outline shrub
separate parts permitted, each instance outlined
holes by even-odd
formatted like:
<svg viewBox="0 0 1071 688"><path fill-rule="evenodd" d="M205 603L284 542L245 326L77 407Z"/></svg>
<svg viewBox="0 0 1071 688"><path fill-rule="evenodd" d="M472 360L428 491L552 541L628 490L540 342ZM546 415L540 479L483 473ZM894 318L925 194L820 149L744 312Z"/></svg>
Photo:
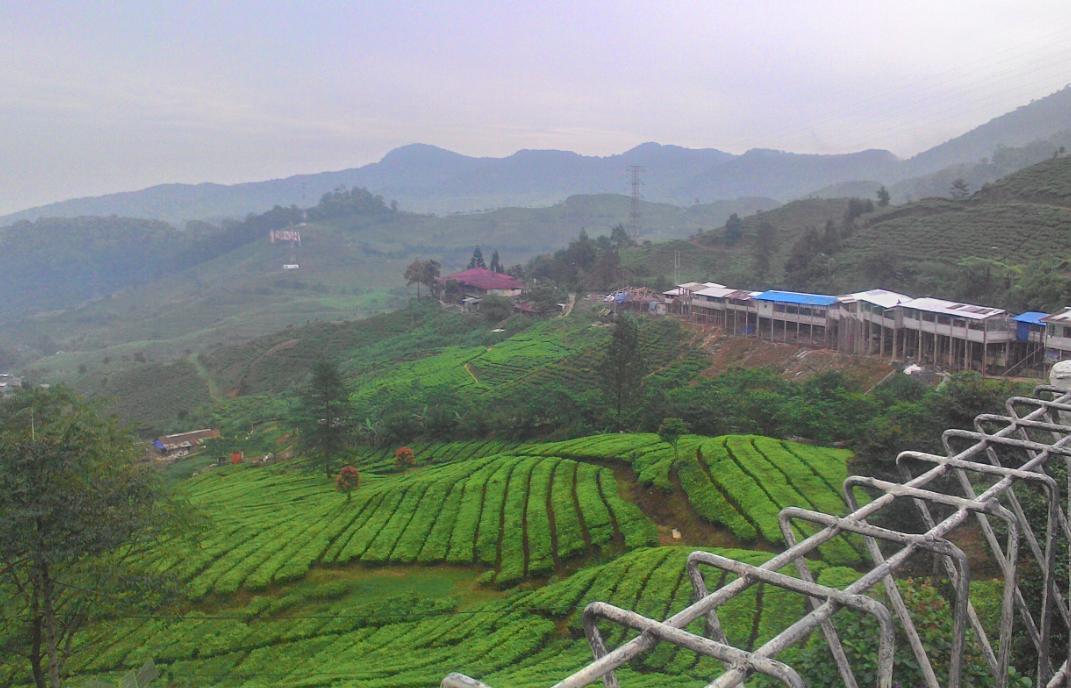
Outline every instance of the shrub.
<svg viewBox="0 0 1071 688"><path fill-rule="evenodd" d="M349 502L353 490L358 489L360 485L360 474L358 470L352 466L345 466L340 471L335 480L337 490L345 493Z"/></svg>
<svg viewBox="0 0 1071 688"><path fill-rule="evenodd" d="M406 446L403 446L395 452L395 462L396 466L404 471L415 463L413 450Z"/></svg>

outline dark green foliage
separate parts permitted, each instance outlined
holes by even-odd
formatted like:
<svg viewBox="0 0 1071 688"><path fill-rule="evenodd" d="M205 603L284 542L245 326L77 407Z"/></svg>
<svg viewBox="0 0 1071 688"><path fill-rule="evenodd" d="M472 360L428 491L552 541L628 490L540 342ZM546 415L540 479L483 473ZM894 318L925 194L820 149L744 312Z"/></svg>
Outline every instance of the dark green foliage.
<svg viewBox="0 0 1071 688"><path fill-rule="evenodd" d="M927 582L919 580L905 580L896 582L924 645L940 685L947 685L952 645L952 607L949 600ZM848 654L856 679L860 685L873 684L877 679L878 622L870 615L846 611L833 617L834 626ZM793 650L791 664L798 670L808 686L823 688L839 688L843 683L824 637L816 632L804 648ZM895 658L893 681L904 686L922 686L926 682L911 652L901 626L898 622L896 645L898 651ZM972 631L967 631L968 640L963 665L963 685L983 686L991 684L992 679L986 662ZM819 582L825 583L824 577L820 576Z"/></svg>
<svg viewBox="0 0 1071 688"><path fill-rule="evenodd" d="M628 405L638 397L642 388L647 369L647 363L640 347L641 343L638 322L630 315L626 314L616 317L611 338L597 369L602 388L609 404L614 409L618 424L622 423L622 414Z"/></svg>
<svg viewBox="0 0 1071 688"><path fill-rule="evenodd" d="M364 216L371 215L387 215L397 211L387 206L381 196L374 195L366 189L357 187L347 190L343 185L336 189L323 195L317 206L308 210L308 216L310 220L319 220L358 215Z"/></svg>
<svg viewBox="0 0 1071 688"><path fill-rule="evenodd" d="M480 268L487 268L480 246L476 246L474 250L467 269Z"/></svg>
<svg viewBox="0 0 1071 688"><path fill-rule="evenodd" d="M559 304L563 302L567 296L566 292L552 280L545 278L538 281L529 291L527 297L537 314L544 315L559 311Z"/></svg>
<svg viewBox="0 0 1071 688"><path fill-rule="evenodd" d="M26 391L0 403L0 587L6 598L2 606L4 654L18 656L30 665L36 685L59 688L66 672L72 642L88 621L157 602L167 587L148 561L137 559L160 538L173 538L189 526L185 508L165 496L149 467L139 463L132 436L123 431L114 417L102 418L91 406L63 387L47 391Z"/></svg>
<svg viewBox="0 0 1071 688"><path fill-rule="evenodd" d="M727 243L734 244L742 238L743 230L743 223L737 214L733 212L725 224L725 236Z"/></svg>
<svg viewBox="0 0 1071 688"><path fill-rule="evenodd" d="M763 221L758 227L751 248L751 253L754 269L760 282L764 281L770 270L773 256L777 249L775 242L776 236L776 231L772 224Z"/></svg>
<svg viewBox="0 0 1071 688"><path fill-rule="evenodd" d="M876 193L877 201L877 207L882 208L887 207L890 203L891 197L889 192L883 184Z"/></svg>
<svg viewBox="0 0 1071 688"><path fill-rule="evenodd" d="M675 458L679 458L678 443L681 437L688 432L689 429L687 424L679 418L665 418L658 428L658 434L661 440L674 448Z"/></svg>
<svg viewBox="0 0 1071 688"><path fill-rule="evenodd" d="M307 387L301 391L295 414L299 449L313 467L324 472L329 479L333 474L335 465L351 447L355 430L353 409L349 399L349 393L343 381L337 363L321 361L313 365L312 378Z"/></svg>
<svg viewBox="0 0 1071 688"><path fill-rule="evenodd" d="M163 222L126 218L84 217L80 218L44 218L33 222L23 221L0 230L0 270L5 298L0 301L0 316L10 317L63 307L97 295L109 293L129 285L155 280L174 258L175 246L184 244L183 234Z"/></svg>
<svg viewBox="0 0 1071 688"><path fill-rule="evenodd" d="M480 304L480 311L489 322L497 323L509 317L513 312L513 307L511 301L504 297L495 294L491 294L483 298Z"/></svg>
<svg viewBox="0 0 1071 688"><path fill-rule="evenodd" d="M635 241L630 237L623 223L617 223L611 230L609 237L610 242L613 249L618 250L635 246Z"/></svg>

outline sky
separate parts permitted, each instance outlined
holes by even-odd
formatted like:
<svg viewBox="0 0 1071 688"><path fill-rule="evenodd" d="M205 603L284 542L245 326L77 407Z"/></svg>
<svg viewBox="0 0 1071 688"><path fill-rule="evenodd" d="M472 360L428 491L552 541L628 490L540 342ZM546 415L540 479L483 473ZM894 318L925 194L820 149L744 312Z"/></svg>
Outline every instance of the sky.
<svg viewBox="0 0 1071 688"><path fill-rule="evenodd" d="M906 158L1071 83L1071 15L1064 0L841 2L837 1L571 2L273 2L65 2L8 0L0 17L0 215L57 200L137 189L160 183L235 183L362 166L407 143L428 143L471 156L507 156L521 149L558 149L599 156L616 154L648 141L740 153L755 147L807 153L841 153L880 147Z"/></svg>

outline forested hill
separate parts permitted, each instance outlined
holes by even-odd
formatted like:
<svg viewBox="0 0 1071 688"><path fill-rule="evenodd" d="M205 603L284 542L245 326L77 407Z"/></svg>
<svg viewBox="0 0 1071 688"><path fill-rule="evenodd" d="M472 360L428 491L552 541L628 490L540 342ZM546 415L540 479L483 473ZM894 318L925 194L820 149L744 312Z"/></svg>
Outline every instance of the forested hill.
<svg viewBox="0 0 1071 688"><path fill-rule="evenodd" d="M743 197L771 197L783 202L819 192L824 187L851 182L885 183L899 200L944 192L952 178L977 176L977 185L1018 168L1038 161L1040 157L1003 156L1003 163L995 162L1000 150L1041 144L1042 155L1051 154L1052 140L1071 127L1071 88L1066 88L1002 116L903 162L887 151L869 150L843 155L806 155L783 151L755 149L736 156L712 148L696 149L647 142L619 155L599 157L549 150L523 150L504 158L474 158L420 143L392 150L378 162L358 168L241 184L166 184L135 191L59 202L0 217L0 224L45 216L122 215L179 222L240 217L272 207L300 204L305 193L314 198L340 186L361 186L387 198L396 199L405 211L443 214L519 206L547 206L576 194L627 193L629 165L644 165L644 195L647 200L684 206ZM978 165L985 158L987 168L969 171L961 167Z"/></svg>
<svg viewBox="0 0 1071 688"><path fill-rule="evenodd" d="M0 318L60 308L70 303L156 279L166 267L169 260L185 242L184 236L166 223L141 219L115 217L42 218L34 222L21 222L0 231Z"/></svg>
<svg viewBox="0 0 1071 688"><path fill-rule="evenodd" d="M926 174L950 165L976 161L989 156L1000 147L1020 147L1039 139L1046 139L1071 127L1071 84L1058 91L998 117L958 137L918 154L906 162L906 170L910 175Z"/></svg>
<svg viewBox="0 0 1071 688"><path fill-rule="evenodd" d="M162 223L120 218L61 219L19 223L5 232L5 282L0 283L0 346L28 345L38 353L96 350L109 357L109 348L142 341L149 357L169 357L218 343L239 341L312 320L360 318L405 304L407 298L403 273L408 262L432 258L441 261L445 275L464 268L477 243L489 254L497 249L508 266L522 264L535 255L561 247L585 228L593 238L628 220L630 200L622 195L575 196L548 208L509 208L486 213L440 217L401 212L364 189L326 193L318 205L305 212L295 207L279 207L218 228L204 223L180 232ZM682 207L641 202L646 237L654 241L685 237L722 225L732 212L746 215L778 206L772 199L757 198ZM297 228L303 237L300 246L269 242L270 229ZM139 234L117 229L129 226L146 228ZM283 264L300 264L298 271L284 271Z"/></svg>

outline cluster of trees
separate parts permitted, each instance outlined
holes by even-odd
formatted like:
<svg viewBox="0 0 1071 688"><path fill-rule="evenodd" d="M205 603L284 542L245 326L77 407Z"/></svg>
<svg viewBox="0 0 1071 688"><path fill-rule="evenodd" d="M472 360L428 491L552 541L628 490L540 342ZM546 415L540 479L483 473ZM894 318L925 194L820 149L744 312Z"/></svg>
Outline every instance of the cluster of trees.
<svg viewBox="0 0 1071 688"><path fill-rule="evenodd" d="M466 269L481 268L486 269L501 274L507 274L521 280L525 275L523 265L517 264L507 269L501 259L497 249L493 250L490 264L486 263L481 247L477 245L474 250Z"/></svg>
<svg viewBox="0 0 1071 688"><path fill-rule="evenodd" d="M592 240L584 229L567 247L554 253L537 256L528 263L525 274L538 279L548 279L565 286L571 291L584 292L595 289L604 290L620 285L624 277L619 251L636 245L622 223L613 227L609 236L601 235Z"/></svg>
<svg viewBox="0 0 1071 688"><path fill-rule="evenodd" d="M438 261L431 259L425 261L416 260L406 267L404 275L408 286L417 285L418 299L420 298L420 289L422 285L427 287L430 294L438 294L440 287L439 279L441 270L441 266ZM453 287L457 288L456 280Z"/></svg>
<svg viewBox="0 0 1071 688"><path fill-rule="evenodd" d="M389 207L381 196L373 194L365 188L355 186L348 190L343 185L323 195L316 206L308 210L308 218L312 220L319 220L356 215L364 216L393 214L398 212L398 206L397 201L392 201Z"/></svg>
<svg viewBox="0 0 1071 688"><path fill-rule="evenodd" d="M176 263L181 267L189 267L234 250L252 242L265 239L268 232L298 225L306 218L315 221L355 215L370 216L388 216L398 212L397 202L393 202L388 207L382 197L374 195L365 188L354 187L350 190L341 187L323 196L316 206L306 210L293 205L288 207L276 206L263 213L251 213L241 222L227 221L217 231L207 231L203 225L180 252Z"/></svg>

